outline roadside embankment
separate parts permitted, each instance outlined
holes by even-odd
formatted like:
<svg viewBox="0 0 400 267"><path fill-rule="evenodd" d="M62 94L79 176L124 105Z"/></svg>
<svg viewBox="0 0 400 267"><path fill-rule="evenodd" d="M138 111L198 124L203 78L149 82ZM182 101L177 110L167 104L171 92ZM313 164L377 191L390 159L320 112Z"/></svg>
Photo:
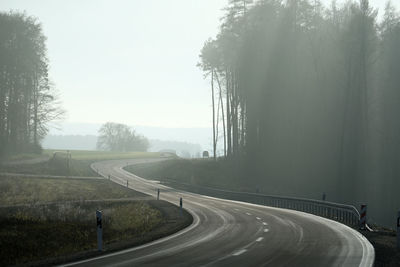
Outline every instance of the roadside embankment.
<svg viewBox="0 0 400 267"><path fill-rule="evenodd" d="M103 213L103 229L104 253L139 245L179 231L192 223L192 216L185 211L182 216L178 207L164 201L157 201L146 195L116 184L104 179L85 179L14 177L0 176L0 266L27 264L32 265L51 265L98 255L97 249L95 211L100 209Z"/></svg>
<svg viewBox="0 0 400 267"><path fill-rule="evenodd" d="M363 231L361 232L370 242L374 246L375 252L375 262L374 267L393 267L400 266L400 252L397 248L397 236L395 231L388 229L376 226L371 226L374 230L374 232Z"/></svg>

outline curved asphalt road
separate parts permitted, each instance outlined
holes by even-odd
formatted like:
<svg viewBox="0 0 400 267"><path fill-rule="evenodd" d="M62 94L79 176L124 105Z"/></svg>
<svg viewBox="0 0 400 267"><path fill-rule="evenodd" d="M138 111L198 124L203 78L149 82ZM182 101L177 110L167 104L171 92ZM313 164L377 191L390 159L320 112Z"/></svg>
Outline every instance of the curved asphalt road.
<svg viewBox="0 0 400 267"><path fill-rule="evenodd" d="M372 266L375 256L373 247L361 234L346 226L330 220L300 212L214 198L171 189L156 182L143 179L129 173L122 169L125 165L154 161L146 160L111 161L96 163L91 166L105 177L112 175L113 181L125 185L128 179L130 188L155 196L157 188L161 188L161 199L179 205L179 198L183 196L183 205L194 217L193 225L175 234L138 247L70 264L84 266L262 266Z"/></svg>

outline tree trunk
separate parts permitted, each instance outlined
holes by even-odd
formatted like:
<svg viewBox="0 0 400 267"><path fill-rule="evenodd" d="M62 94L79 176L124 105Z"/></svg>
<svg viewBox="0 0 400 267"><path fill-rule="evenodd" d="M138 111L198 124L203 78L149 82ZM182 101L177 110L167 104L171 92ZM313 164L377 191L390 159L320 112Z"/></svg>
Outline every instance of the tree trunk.
<svg viewBox="0 0 400 267"><path fill-rule="evenodd" d="M225 118L224 109L222 93L222 89L219 78L217 72L215 74L219 89L219 94L221 109L222 113L223 127L223 131L224 149L224 157L226 157L226 129Z"/></svg>
<svg viewBox="0 0 400 267"><path fill-rule="evenodd" d="M226 116L227 120L227 156L230 156L232 153L232 149L231 130L231 120L230 101L230 82L229 73L227 69L226 72L226 102L227 112Z"/></svg>
<svg viewBox="0 0 400 267"><path fill-rule="evenodd" d="M215 120L215 103L214 86L214 70L212 70L211 80L212 96L212 107L213 125L213 157L215 161L216 159L216 132L215 125L216 127Z"/></svg>

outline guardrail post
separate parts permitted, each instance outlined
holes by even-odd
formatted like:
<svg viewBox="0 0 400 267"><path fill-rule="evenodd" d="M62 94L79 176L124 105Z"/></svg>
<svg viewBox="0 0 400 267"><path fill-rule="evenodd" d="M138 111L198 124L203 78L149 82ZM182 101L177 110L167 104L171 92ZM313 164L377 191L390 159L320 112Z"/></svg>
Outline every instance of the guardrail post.
<svg viewBox="0 0 400 267"><path fill-rule="evenodd" d="M360 219L360 229L362 230L366 230L367 218L367 206L366 204L362 204L361 206Z"/></svg>
<svg viewBox="0 0 400 267"><path fill-rule="evenodd" d="M96 213L97 231L97 237L98 251L102 251L102 212L97 210Z"/></svg>
<svg viewBox="0 0 400 267"><path fill-rule="evenodd" d="M323 192L322 197L322 201L326 201L326 194L327 193Z"/></svg>
<svg viewBox="0 0 400 267"><path fill-rule="evenodd" d="M160 194L160 189L157 189L157 200L159 200Z"/></svg>
<svg viewBox="0 0 400 267"><path fill-rule="evenodd" d="M127 185L125 186L129 187L129 181L127 179Z"/></svg>

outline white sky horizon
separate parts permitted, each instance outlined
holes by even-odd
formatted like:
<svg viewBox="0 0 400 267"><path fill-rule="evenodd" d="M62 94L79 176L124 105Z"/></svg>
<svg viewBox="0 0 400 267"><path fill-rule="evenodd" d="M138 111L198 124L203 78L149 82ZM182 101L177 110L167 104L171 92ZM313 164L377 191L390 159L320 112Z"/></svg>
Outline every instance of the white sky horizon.
<svg viewBox="0 0 400 267"><path fill-rule="evenodd" d="M203 73L196 65L199 61L200 50L207 39L216 35L228 0L150 0L140 1L118 0L71 0L67 1L55 0L1 0L0 11L19 10L37 18L43 25L44 34L48 37L47 43L50 66L50 77L58 89L63 106L67 113L66 123L104 123L110 121L133 125L173 128L203 128L212 126L210 89L208 80L203 80ZM382 9L387 1L371 0L371 4ZM392 1L399 8L399 2Z"/></svg>

